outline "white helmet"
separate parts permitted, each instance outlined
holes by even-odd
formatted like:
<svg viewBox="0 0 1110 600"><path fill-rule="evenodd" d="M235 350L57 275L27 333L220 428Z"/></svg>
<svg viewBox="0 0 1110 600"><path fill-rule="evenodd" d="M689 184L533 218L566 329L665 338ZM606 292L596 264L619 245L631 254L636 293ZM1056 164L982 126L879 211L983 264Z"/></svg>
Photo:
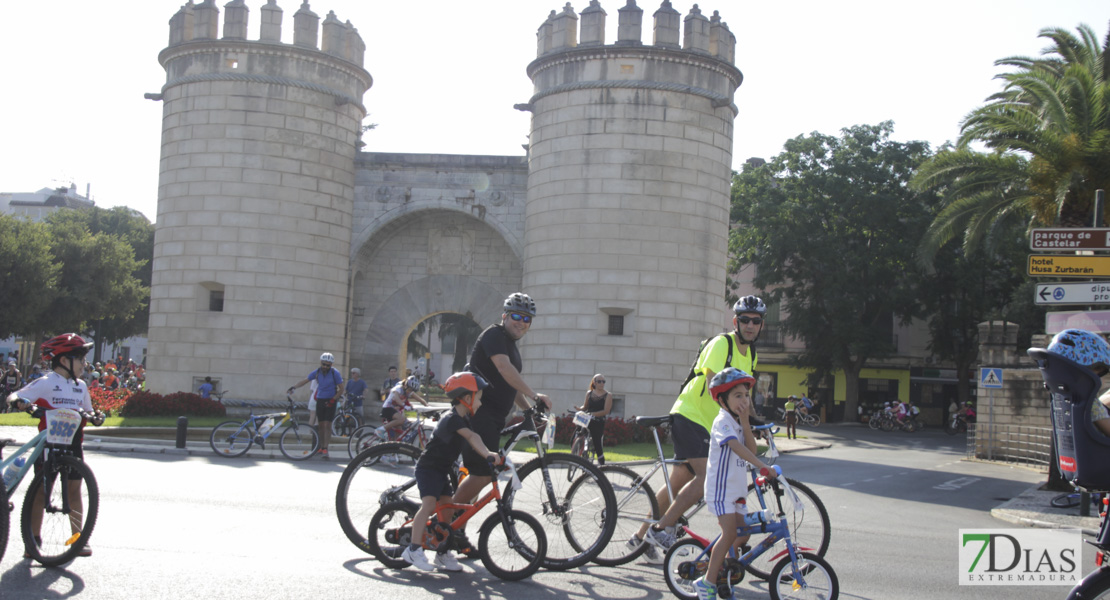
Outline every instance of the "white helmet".
<svg viewBox="0 0 1110 600"><path fill-rule="evenodd" d="M414 376L409 376L404 383L405 388L411 391L415 391L419 389L420 385L418 379Z"/></svg>
<svg viewBox="0 0 1110 600"><path fill-rule="evenodd" d="M320 357L320 361L323 362L334 363L334 356L328 352L324 352Z"/></svg>

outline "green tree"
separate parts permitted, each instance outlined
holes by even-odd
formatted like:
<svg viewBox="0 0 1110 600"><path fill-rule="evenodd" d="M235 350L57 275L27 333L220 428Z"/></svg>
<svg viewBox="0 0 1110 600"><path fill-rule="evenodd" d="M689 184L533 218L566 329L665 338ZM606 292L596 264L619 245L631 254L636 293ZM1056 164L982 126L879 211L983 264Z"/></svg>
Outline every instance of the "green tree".
<svg viewBox="0 0 1110 600"><path fill-rule="evenodd" d="M441 315L439 335L442 342L453 335L454 341L452 368L452 372L460 372L468 362L472 346L482 331L482 327L476 323L471 313L467 311L466 315L455 313L445 313ZM441 376L440 380L445 380L445 376Z"/></svg>
<svg viewBox="0 0 1110 600"><path fill-rule="evenodd" d="M20 219L7 215L0 215L0 273L5 273L0 288L0 340L13 336L30 336L38 334L43 310L54 293L61 267L52 257L49 231L45 225Z"/></svg>
<svg viewBox="0 0 1110 600"><path fill-rule="evenodd" d="M130 273L138 282L141 304L138 309L113 316L104 316L90 321L95 345L95 357L99 360L104 345L120 341L129 337L146 333L149 319L149 292L152 276L154 226L141 214L125 207L116 207L109 209L94 207L90 209L59 211L50 215L46 220L55 227L67 227L71 224L82 227L93 235L102 234L113 236L126 243L131 249L135 259L134 268Z"/></svg>
<svg viewBox="0 0 1110 600"><path fill-rule="evenodd" d="M985 321L1002 320L1019 324L1019 347L1028 347L1031 334L1042 326L1045 311L1033 305L1033 291L1025 274L1026 259L1028 252L1024 226L1019 226L998 234L993 248L980 250L970 258L959 244L947 244L937 252L930 272L921 278L918 291L924 314L929 315L928 323L930 334L929 351L942 361L954 365L957 373L969 374L978 362L978 325ZM962 403L970 400L970 384L966 376L959 376L957 386L958 400Z"/></svg>
<svg viewBox="0 0 1110 600"><path fill-rule="evenodd" d="M963 121L957 147L940 152L920 169L913 183L918 189L946 189L945 205L922 239L919 262L927 265L938 249L950 240L961 239L968 254L985 247L981 242L993 239L993 232L1006 230L1015 222L1037 225L1089 226L1094 190L1110 188L1110 30L1101 44L1090 26L1080 25L1076 35L1061 28L1043 29L1038 36L1052 40L1039 58L1013 57L998 60L995 64L1013 69L995 77L1004 82L1003 90L989 97L986 104L972 111ZM980 153L970 147L981 143L989 151Z"/></svg>
<svg viewBox="0 0 1110 600"><path fill-rule="evenodd" d="M132 247L118 236L101 233L93 234L77 219L59 218L48 224L52 245L51 253L61 268L55 293L51 294L38 325L38 332L88 331L98 320L116 318L129 318L141 309L150 291L132 274L139 266Z"/></svg>
<svg viewBox="0 0 1110 600"><path fill-rule="evenodd" d="M754 283L773 302L780 302L787 314L781 324L783 331L804 341L806 350L794 358L795 364L811 370L810 385L815 385L835 369L844 372L846 385L845 414L855 415L858 402L859 372L869 361L892 354L894 320L905 322L918 314L915 273L911 263L918 236L931 219L930 197L915 193L906 186L913 172L930 153L925 142L898 143L889 139L894 125L889 121L873 126L857 126L844 129L840 138L816 133L787 141L783 152L764 166L746 169L733 178L731 218L735 226L730 237L733 272L748 264L756 267Z"/></svg>

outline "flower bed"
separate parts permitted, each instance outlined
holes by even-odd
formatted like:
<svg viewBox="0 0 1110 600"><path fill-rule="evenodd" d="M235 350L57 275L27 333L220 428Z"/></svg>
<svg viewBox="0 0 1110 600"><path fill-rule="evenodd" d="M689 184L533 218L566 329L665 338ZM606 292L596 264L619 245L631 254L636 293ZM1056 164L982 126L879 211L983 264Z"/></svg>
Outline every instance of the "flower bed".
<svg viewBox="0 0 1110 600"><path fill-rule="evenodd" d="M226 416L226 408L219 402L203 398L196 394L185 392L177 392L165 396L144 390L130 395L118 413L122 417L171 416Z"/></svg>

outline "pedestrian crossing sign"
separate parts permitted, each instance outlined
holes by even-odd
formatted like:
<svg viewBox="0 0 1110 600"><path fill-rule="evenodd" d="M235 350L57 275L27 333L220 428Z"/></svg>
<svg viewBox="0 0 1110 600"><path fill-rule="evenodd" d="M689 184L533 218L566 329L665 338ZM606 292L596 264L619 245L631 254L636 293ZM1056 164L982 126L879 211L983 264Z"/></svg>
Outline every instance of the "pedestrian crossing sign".
<svg viewBox="0 0 1110 600"><path fill-rule="evenodd" d="M1003 377L1001 368L980 368L980 379L979 386L983 388L1003 388Z"/></svg>

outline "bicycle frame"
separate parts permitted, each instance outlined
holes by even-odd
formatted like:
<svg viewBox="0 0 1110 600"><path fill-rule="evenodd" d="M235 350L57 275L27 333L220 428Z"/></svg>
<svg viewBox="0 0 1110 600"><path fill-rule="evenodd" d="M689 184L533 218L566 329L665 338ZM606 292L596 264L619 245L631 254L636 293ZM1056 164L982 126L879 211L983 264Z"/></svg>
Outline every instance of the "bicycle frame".
<svg viewBox="0 0 1110 600"><path fill-rule="evenodd" d="M47 433L44 429L29 441L18 448L7 458L0 461L0 472L4 472L21 456L27 452L24 465L19 468L18 475L9 489L5 489L5 501L10 501L23 479L46 449L45 441Z"/></svg>
<svg viewBox="0 0 1110 600"><path fill-rule="evenodd" d="M675 494L670 481L668 465L683 465L686 461L666 458L656 428L652 427L652 432L659 458L648 472L640 478L640 482L649 480L662 469L664 482L671 504L675 499ZM636 485L623 497L618 499L617 506L618 518L654 524L659 521L648 517L636 518L621 514L621 510L636 494L640 487ZM687 520L703 508L706 504L704 498L702 498L683 515Z"/></svg>

